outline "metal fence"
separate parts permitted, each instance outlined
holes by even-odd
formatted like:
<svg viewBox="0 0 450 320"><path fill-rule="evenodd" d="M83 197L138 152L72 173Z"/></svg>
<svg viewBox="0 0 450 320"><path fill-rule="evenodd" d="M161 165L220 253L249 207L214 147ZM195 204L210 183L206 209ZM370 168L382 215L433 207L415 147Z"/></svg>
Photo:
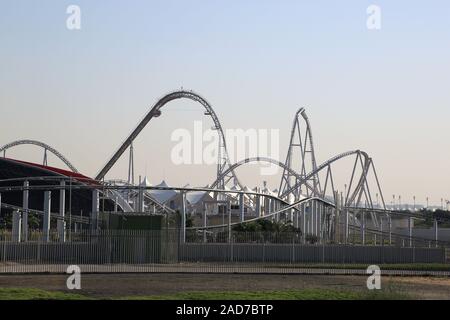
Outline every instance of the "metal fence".
<svg viewBox="0 0 450 320"><path fill-rule="evenodd" d="M205 238L197 235L188 236L186 243L181 243L178 229L158 231L121 230L85 231L71 234L70 240L63 242L54 234L50 236L51 241L45 241L42 232L31 232L27 242L15 242L12 233L0 232L0 273L17 272L65 272L68 265L80 265L85 272L265 272L287 273L299 272L309 264L345 264L420 263L446 263L445 247L406 247L379 245L375 246L305 243L300 234L294 233L243 232L232 232L230 239L220 234L210 235Z"/></svg>

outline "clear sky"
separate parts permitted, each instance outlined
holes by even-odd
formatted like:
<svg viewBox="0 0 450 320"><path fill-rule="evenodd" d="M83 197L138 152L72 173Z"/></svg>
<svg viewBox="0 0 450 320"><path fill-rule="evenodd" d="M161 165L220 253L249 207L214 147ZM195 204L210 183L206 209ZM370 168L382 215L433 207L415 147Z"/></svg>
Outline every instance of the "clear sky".
<svg viewBox="0 0 450 320"><path fill-rule="evenodd" d="M299 106L306 107L313 126L318 163L338 153L359 148L367 151L374 160L387 198L400 193L406 201L416 195L421 203L429 195L431 202L438 203L442 197L450 199L450 132L448 127L450 116L450 3L446 1L367 1L363 0L345 1L206 0L200 1L122 1L0 0L0 100L1 116L0 145L22 138L33 138L52 145L66 156L85 174L94 176L156 100L167 92L183 87L200 93L212 103L225 128L271 128L280 130L280 159L284 160L292 118ZM136 173L147 176L155 184L164 178L172 185L205 185L214 180L215 166L174 166L170 160L170 134L177 128L193 129L193 120L202 120L207 128L212 125L195 103L179 101L172 104L162 116L148 126L136 142ZM66 7L72 4L81 7L81 30L66 29ZM374 3L381 8L381 30L368 30L366 8ZM7 155L37 162L43 154L31 147L19 147ZM107 177L126 177L127 156L123 156ZM249 185L261 184L261 179L249 169L240 173ZM276 189L279 177L267 177L270 186Z"/></svg>

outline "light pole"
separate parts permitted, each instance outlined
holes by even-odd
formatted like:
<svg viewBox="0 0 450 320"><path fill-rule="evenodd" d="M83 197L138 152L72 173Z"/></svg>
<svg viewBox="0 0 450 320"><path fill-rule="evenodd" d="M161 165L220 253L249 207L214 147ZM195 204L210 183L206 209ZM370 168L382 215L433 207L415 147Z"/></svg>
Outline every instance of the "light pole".
<svg viewBox="0 0 450 320"><path fill-rule="evenodd" d="M426 197L426 208L428 211L429 207L429 197Z"/></svg>
<svg viewBox="0 0 450 320"><path fill-rule="evenodd" d="M415 213L416 209L416 196L413 196L413 203L414 205L413 210Z"/></svg>
<svg viewBox="0 0 450 320"><path fill-rule="evenodd" d="M391 209L395 210L395 194L393 194L393 198L392 205L393 208Z"/></svg>
<svg viewBox="0 0 450 320"><path fill-rule="evenodd" d="M398 200L398 209L401 210L401 195L399 195Z"/></svg>

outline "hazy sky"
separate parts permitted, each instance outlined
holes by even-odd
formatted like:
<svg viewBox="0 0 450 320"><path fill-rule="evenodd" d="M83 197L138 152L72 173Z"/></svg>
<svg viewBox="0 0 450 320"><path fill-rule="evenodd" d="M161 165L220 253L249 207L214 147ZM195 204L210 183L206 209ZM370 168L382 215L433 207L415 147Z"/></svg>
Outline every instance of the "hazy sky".
<svg viewBox="0 0 450 320"><path fill-rule="evenodd" d="M51 144L68 158L85 174L94 176L158 98L168 92L182 87L196 91L210 101L225 128L280 129L280 159L284 161L292 119L298 107L305 107L311 120L319 163L340 152L356 149L366 150L374 160L387 198L400 193L406 201L416 195L421 203L429 195L431 202L438 203L442 197L450 199L450 88L450 3L446 1L299 1L231 1L110 1L37 1L1 0L0 5L0 100L1 116L0 145L22 138L32 138ZM193 120L202 120L206 128L213 124L193 102L179 101L170 105L160 118L151 122L135 143L136 172L158 184L164 177L171 185L206 185L214 180L215 166L175 166L170 162L171 132L178 128L193 129ZM266 179L272 188L278 188L279 176L261 178L256 175L257 170L245 169L238 172L251 187ZM81 7L81 30L68 30L66 9L71 3ZM366 9L371 3L381 7L381 30L368 30ZM41 161L42 153L33 147L18 147L7 154L25 160ZM127 153L107 177L127 177ZM60 165L55 159L51 164Z"/></svg>

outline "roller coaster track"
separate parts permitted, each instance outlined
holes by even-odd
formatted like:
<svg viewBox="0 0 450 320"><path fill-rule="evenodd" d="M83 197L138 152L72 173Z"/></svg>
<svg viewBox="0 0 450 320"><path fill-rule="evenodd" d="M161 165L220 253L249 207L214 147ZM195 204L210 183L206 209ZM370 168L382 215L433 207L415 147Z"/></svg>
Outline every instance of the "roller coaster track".
<svg viewBox="0 0 450 320"><path fill-rule="evenodd" d="M240 222L236 222L228 224L214 225L203 227L195 227L185 228L188 229L199 230L206 229L223 228L229 226L242 225L240 224L254 222L260 220L269 218L274 217L279 214L289 212L290 210L297 209L299 205L307 203L313 201L317 201L322 203L327 206L334 207L334 204L323 199L318 197L309 197L297 201L284 207L263 216L257 217ZM281 199L276 199L279 200Z"/></svg>
<svg viewBox="0 0 450 320"><path fill-rule="evenodd" d="M335 198L335 190L330 165L339 160L353 155L357 155L348 192L344 206L348 207L354 203L359 206L362 195L366 195L366 200L373 209L372 201L367 180L367 175L372 165L381 195L381 191L372 160L365 151L357 150L347 152L337 155L317 166L314 151L313 137L310 122L303 107L296 112L292 128L289 148L285 163L266 157L251 157L231 164L226 145L226 141L223 128L211 104L198 94L191 91L180 90L168 94L159 99L153 106L97 175L95 179L99 181L104 180L105 176L127 149L131 147L133 142L154 117L161 117L161 109L167 104L174 100L181 99L188 99L201 104L205 110L205 115L210 116L219 135L219 150L216 179L209 189L225 190L225 185L233 178L240 190L244 190L235 173L235 169L243 165L255 162L263 162L273 164L283 169L283 174L277 199L285 204L296 203L304 187L307 192L303 195L307 198L315 197L326 201L326 191L328 182L330 179L333 190L333 194ZM30 144L39 146L53 153L73 171L78 172L70 162L55 149L41 142L33 140L20 140L8 144L0 148L0 152L20 144ZM300 168L294 171L292 164L294 147L300 147ZM353 193L350 194L351 186L354 178L357 162L360 162L363 172L355 184ZM319 173L327 169L327 176L323 191L320 183ZM159 203L146 193L146 199L159 208L164 208L164 205ZM120 181L125 187L132 187L128 182ZM307 170L307 163L312 169L308 174ZM300 126L300 120L304 120L305 126ZM308 156L311 163L305 161ZM117 197L117 194L112 194L111 197ZM296 195L293 199L289 195ZM300 129L306 130L304 134ZM298 142L293 139L298 137ZM334 201L336 205L336 197Z"/></svg>
<svg viewBox="0 0 450 320"><path fill-rule="evenodd" d="M33 145L38 146L44 148L44 150L47 151L47 150L53 154L58 158L72 171L78 174L78 170L71 164L69 160L62 155L62 154L52 147L42 142L34 140L18 140L13 142L12 142L0 147L0 152L3 152L5 157L6 150L16 146L23 145ZM44 157L46 160L46 151ZM45 160L44 161L44 165L45 164Z"/></svg>
<svg viewBox="0 0 450 320"><path fill-rule="evenodd" d="M300 164L298 171L303 178L308 172L308 170L314 171L317 166L316 162L311 124L304 108L300 108L295 115L290 136L290 141L285 163L285 167L292 168L293 164L292 161L294 158L294 151L298 148L300 152L299 156ZM298 176L294 175L288 170L284 169L279 188L279 195L283 194L287 188L291 187L293 178L298 179ZM318 197L321 193L321 188L319 178L316 174L310 179L314 188L311 194ZM302 190L299 189L292 193L293 198L298 200ZM310 169L307 169L307 160L308 156L311 163ZM304 128L300 124L301 117L302 117L306 126ZM306 195L310 194L310 190L306 189ZM304 131L302 134L302 127Z"/></svg>
<svg viewBox="0 0 450 320"><path fill-rule="evenodd" d="M321 171L326 168L333 163L339 160L353 155L358 154L362 155L367 162L369 160L369 156L363 151L359 150L355 150L353 151L345 152L335 156L326 161L317 167L316 169L309 173L303 178L298 181L297 181L295 185L289 188L287 188L285 192L280 195L280 198L283 198L291 192L299 188L306 183L307 180L316 175Z"/></svg>
<svg viewBox="0 0 450 320"><path fill-rule="evenodd" d="M267 163L279 166L281 168L285 171L289 172L289 174L294 176L298 179L300 179L303 177L301 175L292 169L281 162L271 158L265 157L250 157L252 158L247 158L237 162L232 165L219 176L218 176L216 180L212 183L211 188L215 188L219 183L225 177L232 171L243 165L254 163ZM306 182L307 187L312 191L314 191L314 187L307 183Z"/></svg>
<svg viewBox="0 0 450 320"><path fill-rule="evenodd" d="M161 109L171 101L184 98L200 103L205 108L205 114L211 117L219 135L219 151L216 181L210 186L217 189L225 190L225 184L233 178L242 191L244 186L239 182L234 170L239 166L252 162L266 162L282 167L283 173L278 198L287 200L289 195L294 194L297 201L303 186L307 191L306 196L310 195L325 198L325 190L322 191L318 174L327 167L330 172L330 165L343 158L357 154L364 169L352 195L347 195L346 200L355 201L356 196L359 204L362 194L370 199L370 192L368 191L367 176L368 171L373 164L367 153L359 150L342 153L317 166L314 151L314 147L311 127L304 108L299 109L296 114L291 132L291 139L287 158L284 164L278 161L265 157L255 157L242 160L234 164L230 163L223 129L217 116L211 105L201 96L191 91L180 90L170 93L159 99L122 144L96 176L96 180L102 180L109 171L132 143L153 118L161 116ZM294 146L299 146L301 150L301 164L300 171L293 170L291 164L293 156L292 151ZM311 160L312 172L306 173L306 159L308 153ZM299 119L303 119L306 125L306 133L301 135ZM294 143L295 134L298 134L299 144ZM292 178L294 183L290 183Z"/></svg>
<svg viewBox="0 0 450 320"><path fill-rule="evenodd" d="M210 116L214 123L216 131L218 131L220 144L219 149L219 155L217 171L217 176L221 176L226 167L231 166L231 165L226 147L226 143L223 129L217 116L211 105L203 98L199 95L191 91L185 91L183 90L170 93L159 99L156 103L132 132L97 175L95 179L101 181L121 156L137 137L144 128L145 128L152 118L161 116L161 110L165 105L174 100L185 98L200 103L205 109L205 115ZM238 185L243 188L233 170L227 172L232 176L229 178L234 178ZM222 180L219 185L219 189L224 189L224 184Z"/></svg>

